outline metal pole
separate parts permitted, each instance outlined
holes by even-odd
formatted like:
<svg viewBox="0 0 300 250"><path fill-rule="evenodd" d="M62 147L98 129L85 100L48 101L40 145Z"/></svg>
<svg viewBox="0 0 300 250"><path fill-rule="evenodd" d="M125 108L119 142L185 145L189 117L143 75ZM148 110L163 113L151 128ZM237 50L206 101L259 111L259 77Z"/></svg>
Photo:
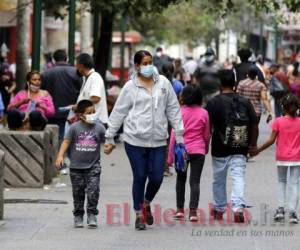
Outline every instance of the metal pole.
<svg viewBox="0 0 300 250"><path fill-rule="evenodd" d="M126 27L126 23L127 19L125 14L124 13L121 22L121 45L120 49L121 57L121 64L120 66L121 70L120 79L122 83L124 83L125 77L125 39Z"/></svg>
<svg viewBox="0 0 300 250"><path fill-rule="evenodd" d="M40 57L41 37L41 21L42 11L41 0L34 0L33 3L33 30L32 49L32 70L40 70Z"/></svg>
<svg viewBox="0 0 300 250"><path fill-rule="evenodd" d="M68 47L69 63L72 65L74 65L75 51L75 24L76 20L75 17L75 13L76 5L75 0L69 0L69 32L68 43Z"/></svg>

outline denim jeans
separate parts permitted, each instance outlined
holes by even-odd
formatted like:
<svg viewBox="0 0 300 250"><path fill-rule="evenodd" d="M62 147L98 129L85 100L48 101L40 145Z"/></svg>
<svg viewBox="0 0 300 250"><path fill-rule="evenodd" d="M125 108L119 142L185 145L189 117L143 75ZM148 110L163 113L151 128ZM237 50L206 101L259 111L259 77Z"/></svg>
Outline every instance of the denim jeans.
<svg viewBox="0 0 300 250"><path fill-rule="evenodd" d="M227 204L227 198L226 183L228 168L230 171L232 182L232 190L231 197L232 209L234 212L241 208L245 207L244 193L245 189L245 181L246 161L246 157L243 155L231 155L227 157L212 157L213 173L213 188L214 208L219 211L225 211Z"/></svg>
<svg viewBox="0 0 300 250"><path fill-rule="evenodd" d="M299 185L299 180L300 166L279 166L277 167L278 179L278 202L280 207L284 207L285 206L286 194L286 188L287 184L288 174L289 172L288 191L288 208L289 212L295 212L297 208L298 201Z"/></svg>
<svg viewBox="0 0 300 250"><path fill-rule="evenodd" d="M137 212L141 212L144 201L150 202L153 200L159 189L163 180L163 176L165 160L166 152L166 146L159 147L155 148L150 148L134 146L129 144L125 142L125 149L130 162L133 174L133 183L132 192L134 204L134 210ZM148 181L145 193L145 189L147 178Z"/></svg>

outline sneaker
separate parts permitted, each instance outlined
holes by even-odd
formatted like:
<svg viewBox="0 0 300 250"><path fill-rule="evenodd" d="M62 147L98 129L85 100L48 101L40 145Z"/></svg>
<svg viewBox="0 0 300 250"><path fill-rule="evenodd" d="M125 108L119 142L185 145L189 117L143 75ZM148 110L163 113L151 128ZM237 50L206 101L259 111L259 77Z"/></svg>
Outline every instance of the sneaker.
<svg viewBox="0 0 300 250"><path fill-rule="evenodd" d="M177 210L174 216L174 219L179 220L181 220L185 218L184 209L177 209Z"/></svg>
<svg viewBox="0 0 300 250"><path fill-rule="evenodd" d="M285 210L284 212L284 207L278 207L280 208L276 209L276 211L274 215L274 221L277 222L282 222L284 220Z"/></svg>
<svg viewBox="0 0 300 250"><path fill-rule="evenodd" d="M95 228L99 225L97 225L97 220L96 215L92 214L88 214L87 220L87 224L89 228Z"/></svg>
<svg viewBox="0 0 300 250"><path fill-rule="evenodd" d="M298 224L299 222L299 218L298 220L296 212L293 212L289 213L289 223L294 224Z"/></svg>
<svg viewBox="0 0 300 250"><path fill-rule="evenodd" d="M173 175L174 174L169 171L171 170L165 170L164 173L164 177L169 177Z"/></svg>
<svg viewBox="0 0 300 250"><path fill-rule="evenodd" d="M216 210L217 209L212 209L211 212L211 216L213 216L215 220L221 221L222 219L223 221L223 216L224 212Z"/></svg>
<svg viewBox="0 0 300 250"><path fill-rule="evenodd" d="M146 229L146 225L145 225L143 216L141 214L137 214L135 222L135 229L139 231L141 230L145 230Z"/></svg>
<svg viewBox="0 0 300 250"><path fill-rule="evenodd" d="M79 216L81 215L77 216L74 216L74 227L77 228L83 228L83 216Z"/></svg>
<svg viewBox="0 0 300 250"><path fill-rule="evenodd" d="M234 222L237 223L244 223L245 221L245 219L243 211L238 211L234 212Z"/></svg>
<svg viewBox="0 0 300 250"><path fill-rule="evenodd" d="M197 222L198 221L197 210L195 209L190 209L189 218L190 222Z"/></svg>
<svg viewBox="0 0 300 250"><path fill-rule="evenodd" d="M153 214L152 216L150 204L144 204L144 211L143 209L144 217L145 219L147 224L150 225L152 225L154 221Z"/></svg>

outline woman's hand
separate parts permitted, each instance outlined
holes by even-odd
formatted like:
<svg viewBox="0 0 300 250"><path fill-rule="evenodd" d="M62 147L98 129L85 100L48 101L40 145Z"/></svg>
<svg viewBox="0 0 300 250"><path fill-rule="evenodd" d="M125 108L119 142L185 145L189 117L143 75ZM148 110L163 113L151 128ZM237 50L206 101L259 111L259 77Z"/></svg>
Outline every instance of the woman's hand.
<svg viewBox="0 0 300 250"><path fill-rule="evenodd" d="M21 100L20 101L18 105L18 106L22 106L21 105L29 103L31 100L30 98L25 98Z"/></svg>
<svg viewBox="0 0 300 250"><path fill-rule="evenodd" d="M112 152L115 147L115 145L111 144L105 144L104 147L104 153L108 155Z"/></svg>
<svg viewBox="0 0 300 250"><path fill-rule="evenodd" d="M36 107L40 108L44 110L47 110L47 106L45 104L41 102L37 102Z"/></svg>

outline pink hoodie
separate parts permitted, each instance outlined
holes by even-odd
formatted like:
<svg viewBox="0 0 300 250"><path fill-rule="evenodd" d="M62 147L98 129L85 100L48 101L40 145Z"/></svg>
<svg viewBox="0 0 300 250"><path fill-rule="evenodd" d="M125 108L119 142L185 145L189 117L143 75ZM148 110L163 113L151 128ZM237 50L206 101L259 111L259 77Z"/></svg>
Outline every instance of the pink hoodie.
<svg viewBox="0 0 300 250"><path fill-rule="evenodd" d="M49 118L55 115L55 108L53 103L52 98L50 95L46 95L46 96L41 97L37 97L33 100L35 101L44 104L47 108L47 110L41 109L42 108L37 108L37 110L41 112L45 117ZM14 98L12 98L8 107L8 110L10 110L12 105L16 104L18 102L23 99L28 98L28 94L27 91L23 90L22 90L15 95ZM25 104L23 104L17 109L21 112L25 112L27 111L29 107L31 102Z"/></svg>
<svg viewBox="0 0 300 250"><path fill-rule="evenodd" d="M202 154L204 155L208 153L209 144L210 136L210 131L209 116L207 111L199 106L187 106L185 105L181 107L182 118L184 125L184 133L183 135L184 139L184 143L188 154ZM173 158L175 142L175 138L174 131L172 130L167 162L170 166L173 162Z"/></svg>

